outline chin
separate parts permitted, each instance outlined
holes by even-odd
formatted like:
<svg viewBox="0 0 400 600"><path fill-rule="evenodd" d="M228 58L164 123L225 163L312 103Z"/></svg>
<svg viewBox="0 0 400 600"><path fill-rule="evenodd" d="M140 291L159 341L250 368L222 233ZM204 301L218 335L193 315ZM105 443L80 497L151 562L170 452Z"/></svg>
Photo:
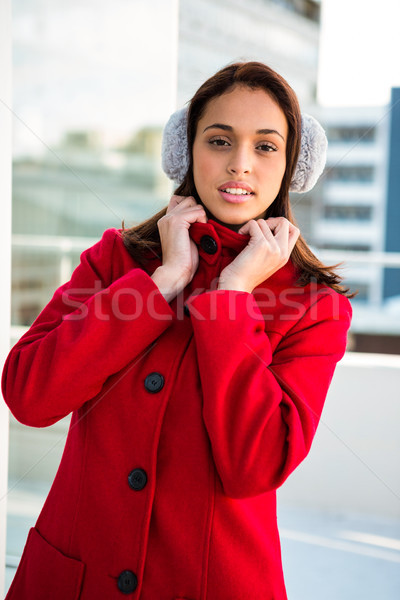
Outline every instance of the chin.
<svg viewBox="0 0 400 600"><path fill-rule="evenodd" d="M232 215L215 214L210 211L205 205L201 200L201 202L206 212L206 214L208 219L212 219L217 222L233 230L237 230L246 223L250 220L254 218L254 219L259 218L259 215L254 216Z"/></svg>

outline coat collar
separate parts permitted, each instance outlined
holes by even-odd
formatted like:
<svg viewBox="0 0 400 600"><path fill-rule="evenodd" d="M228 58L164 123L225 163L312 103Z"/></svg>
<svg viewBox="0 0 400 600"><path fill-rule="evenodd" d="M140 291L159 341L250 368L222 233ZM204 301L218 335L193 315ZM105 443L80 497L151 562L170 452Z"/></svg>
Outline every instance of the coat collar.
<svg viewBox="0 0 400 600"><path fill-rule="evenodd" d="M189 232L191 238L198 246L200 255L209 265L214 264L218 261L220 254L230 255L234 258L238 254L246 247L251 235L242 235L217 222L210 218L206 223L197 222L191 225ZM299 274L291 259L286 264L268 279L268 287L272 286L285 287L289 285L293 285L298 278ZM217 244L216 251L213 255L208 253L201 247L201 241L204 236L210 236Z"/></svg>
<svg viewBox="0 0 400 600"><path fill-rule="evenodd" d="M197 222L192 224L189 230L189 234L191 238L196 244L200 246L199 250L204 259L211 264L215 263L218 256L222 251L226 249L234 254L239 254L245 247L250 239L250 235L242 235L217 222L210 218L206 223ZM204 251L201 246L201 241L204 236L209 236L217 243L217 250L214 254L210 254Z"/></svg>
<svg viewBox="0 0 400 600"><path fill-rule="evenodd" d="M221 255L225 255L225 261L233 260L246 246L250 238L250 235L242 235L230 229L224 225L213 220L209 219L206 223L194 222L189 229L189 235L198 247L200 257L209 265L215 265L220 259ZM286 264L268 279L267 287L275 286L282 287L293 286L299 277L299 273L290 259ZM209 236L216 242L216 250L214 254L210 254L203 249L201 241L204 236ZM146 256L147 260L151 263L154 261L161 264L160 258L153 251L149 251ZM152 272L157 267L153 264L150 270Z"/></svg>

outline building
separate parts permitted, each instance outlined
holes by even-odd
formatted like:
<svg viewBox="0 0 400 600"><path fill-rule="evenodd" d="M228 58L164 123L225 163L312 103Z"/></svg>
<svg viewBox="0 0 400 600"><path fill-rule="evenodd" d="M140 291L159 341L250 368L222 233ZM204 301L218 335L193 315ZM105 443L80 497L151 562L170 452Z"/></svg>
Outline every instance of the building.
<svg viewBox="0 0 400 600"><path fill-rule="evenodd" d="M315 104L318 61L319 37L319 16L320 2L312 0L221 0L217 2L210 0L180 0L179 5L178 82L178 106L183 106L203 81L226 64L238 60L261 60L282 74L295 90L303 107Z"/></svg>
<svg viewBox="0 0 400 600"><path fill-rule="evenodd" d="M400 352L400 253L400 238L398 234L400 223L399 201L400 133L400 112L399 107L400 89L393 89L391 106L371 107L326 107L320 109L320 118L326 130L329 143L326 169L318 185L319 201L314 203L311 239L321 258L330 263L345 261L346 266L343 272L345 283L358 293L354 301L356 309L353 318L352 331L359 341L358 350Z"/></svg>
<svg viewBox="0 0 400 600"><path fill-rule="evenodd" d="M385 252L400 252L400 179L399 175L400 169L400 88L392 89L390 112L389 157L388 155L387 192L386 215L385 224ZM384 300L397 298L400 307L400 270L386 269L384 274L383 293Z"/></svg>
<svg viewBox="0 0 400 600"><path fill-rule="evenodd" d="M323 109L321 116L329 140L327 165L319 186L321 200L316 212L316 217L313 224L313 243L320 248L339 250L366 251L383 252L385 243L385 209L386 201L388 120L385 116L385 107L363 108L332 107ZM359 290L358 298L365 300L371 304L378 305L382 302L382 285L383 269L378 266L354 267L346 276L347 282Z"/></svg>

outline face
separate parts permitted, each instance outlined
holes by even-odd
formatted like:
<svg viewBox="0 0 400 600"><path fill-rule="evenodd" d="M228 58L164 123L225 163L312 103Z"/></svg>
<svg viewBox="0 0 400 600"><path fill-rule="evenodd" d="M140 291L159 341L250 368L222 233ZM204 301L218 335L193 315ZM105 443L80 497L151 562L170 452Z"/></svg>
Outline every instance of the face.
<svg viewBox="0 0 400 600"><path fill-rule="evenodd" d="M288 127L285 115L277 103L264 90L239 86L210 101L198 123L193 149L193 171L195 186L202 202L212 217L236 230L248 220L265 217L266 211L278 194L286 166L286 146Z"/></svg>

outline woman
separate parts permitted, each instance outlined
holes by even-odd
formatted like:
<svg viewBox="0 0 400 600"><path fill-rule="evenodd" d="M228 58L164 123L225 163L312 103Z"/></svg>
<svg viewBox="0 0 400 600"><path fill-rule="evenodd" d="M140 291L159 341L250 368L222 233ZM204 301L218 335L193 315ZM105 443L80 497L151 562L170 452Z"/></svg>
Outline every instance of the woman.
<svg viewBox="0 0 400 600"><path fill-rule="evenodd" d="M3 374L3 394L15 417L29 426L47 426L73 411L69 434L59 470L35 528L31 530L8 600L110 600L129 596L143 600L280 600L286 598L276 518L276 490L309 452L336 363L344 353L351 314L350 304L336 274L313 256L293 223L288 196L300 149L301 117L295 93L279 75L261 63L246 63L227 66L201 86L190 104L187 129L188 163L183 170L183 180L165 210L138 227L126 231L108 230L98 244L84 252L70 282L62 286L9 356ZM179 165L186 162L178 142Z"/></svg>

